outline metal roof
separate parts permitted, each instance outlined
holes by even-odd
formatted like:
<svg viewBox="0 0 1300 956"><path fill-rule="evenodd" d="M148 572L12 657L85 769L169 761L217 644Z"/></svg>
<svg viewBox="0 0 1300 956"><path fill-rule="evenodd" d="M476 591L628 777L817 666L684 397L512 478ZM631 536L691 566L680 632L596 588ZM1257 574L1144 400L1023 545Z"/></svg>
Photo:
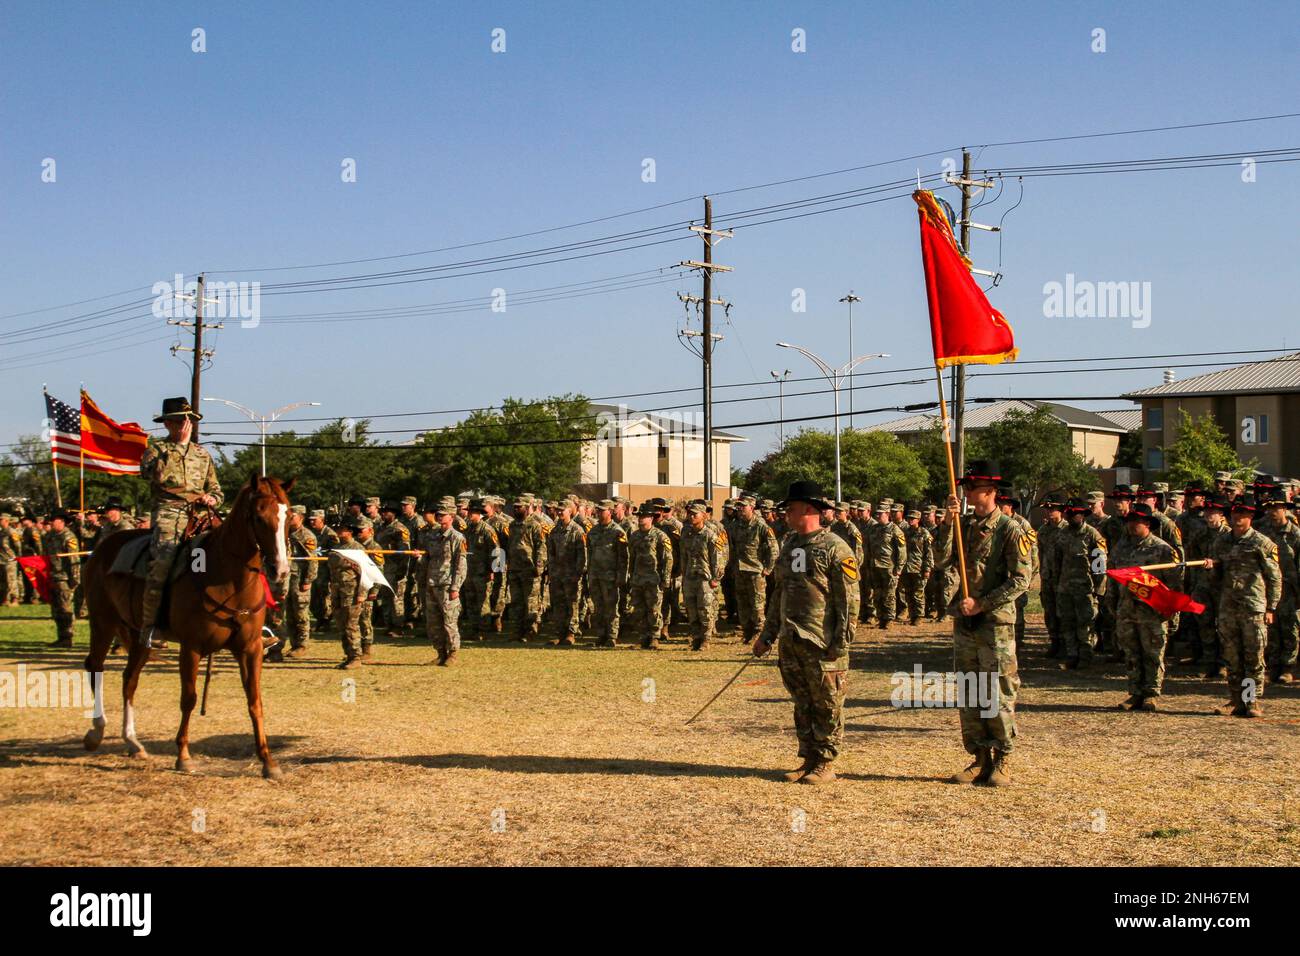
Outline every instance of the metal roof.
<svg viewBox="0 0 1300 956"><path fill-rule="evenodd" d="M984 405L971 405L965 411L964 426L967 430L984 428L1001 420L1012 410L1028 413L1045 406L1056 419L1073 430L1113 433L1118 434L1132 429L1100 414L1071 406L1054 403L1028 400L1004 400ZM937 413L927 413L867 426L862 431L884 431L894 433L920 432L933 428L939 417ZM1130 413L1140 419L1140 409Z"/></svg>
<svg viewBox="0 0 1300 956"><path fill-rule="evenodd" d="M1142 411L1139 407L1134 409L1101 410L1095 413L1127 431L1132 431L1140 429L1142 424Z"/></svg>
<svg viewBox="0 0 1300 956"><path fill-rule="evenodd" d="M598 416L598 423L602 414L608 416L607 420L617 425L622 430L638 422L645 421L659 431L687 438L703 437L703 428L699 413L686 412L680 417L667 416L651 413L640 412L625 406L597 403L591 403L590 407L593 413ZM746 437L717 428L712 428L713 441L738 442L750 441Z"/></svg>
<svg viewBox="0 0 1300 956"><path fill-rule="evenodd" d="M1136 399L1144 398L1189 397L1231 394L1250 394L1300 391L1300 351L1263 361L1232 367L1183 380L1154 386L1125 394L1121 397Z"/></svg>

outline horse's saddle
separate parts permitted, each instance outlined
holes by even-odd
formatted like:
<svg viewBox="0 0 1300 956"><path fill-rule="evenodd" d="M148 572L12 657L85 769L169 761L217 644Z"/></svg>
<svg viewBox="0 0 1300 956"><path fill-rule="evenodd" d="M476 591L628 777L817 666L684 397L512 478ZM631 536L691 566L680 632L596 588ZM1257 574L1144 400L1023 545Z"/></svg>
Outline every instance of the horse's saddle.
<svg viewBox="0 0 1300 956"><path fill-rule="evenodd" d="M111 574L126 574L141 579L146 578L149 560L150 535L142 535L124 544L118 552L110 569ZM181 543L173 557L173 562L168 575L168 582L175 581L192 561L193 552L206 539L208 532L204 532Z"/></svg>

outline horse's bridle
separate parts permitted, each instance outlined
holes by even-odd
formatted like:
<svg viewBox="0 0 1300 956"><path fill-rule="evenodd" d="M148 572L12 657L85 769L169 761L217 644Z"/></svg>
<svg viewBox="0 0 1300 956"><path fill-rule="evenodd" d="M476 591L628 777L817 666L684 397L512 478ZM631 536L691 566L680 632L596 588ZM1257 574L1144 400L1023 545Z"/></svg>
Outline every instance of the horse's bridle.
<svg viewBox="0 0 1300 956"><path fill-rule="evenodd" d="M261 587L259 601L255 606L245 609L227 607L228 602L238 595L233 594L224 601L218 603L208 595L204 586L200 583L198 574L191 573L191 577L202 601L211 603L213 612L226 611L240 617L247 617L266 607L267 585ZM255 503L264 498L275 496L259 493L249 501L248 522L250 533L254 530L257 513ZM265 577L262 567L245 566L245 571L256 572L260 579ZM257 547L257 554L264 562L266 557L257 541L257 535L253 533L253 539ZM193 502L190 506L191 521L196 520ZM210 522L210 515L202 522L206 525Z"/></svg>

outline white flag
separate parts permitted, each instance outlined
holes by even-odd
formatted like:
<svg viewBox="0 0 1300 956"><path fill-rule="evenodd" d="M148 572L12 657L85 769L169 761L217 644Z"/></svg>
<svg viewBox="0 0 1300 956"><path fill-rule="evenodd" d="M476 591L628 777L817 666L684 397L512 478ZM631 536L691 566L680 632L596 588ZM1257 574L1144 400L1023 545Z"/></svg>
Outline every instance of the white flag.
<svg viewBox="0 0 1300 956"><path fill-rule="evenodd" d="M362 549L340 549L333 549L333 553L345 558L357 565L360 575L361 588L368 591L372 587L381 586L386 587L391 591L391 586L386 580L382 572L374 563L368 554Z"/></svg>

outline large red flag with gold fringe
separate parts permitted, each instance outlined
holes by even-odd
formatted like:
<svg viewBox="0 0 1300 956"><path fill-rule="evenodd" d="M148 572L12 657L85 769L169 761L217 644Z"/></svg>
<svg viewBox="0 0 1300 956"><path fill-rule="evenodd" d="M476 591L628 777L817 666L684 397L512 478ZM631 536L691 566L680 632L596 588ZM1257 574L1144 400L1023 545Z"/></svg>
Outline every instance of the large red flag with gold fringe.
<svg viewBox="0 0 1300 956"><path fill-rule="evenodd" d="M995 364L1015 360L1019 350L1014 345L1012 329L1002 314L991 305L971 274L969 262L962 253L953 235L951 226L930 190L917 190L912 194L919 208L921 249L926 281L935 362L938 368L959 364Z"/></svg>

